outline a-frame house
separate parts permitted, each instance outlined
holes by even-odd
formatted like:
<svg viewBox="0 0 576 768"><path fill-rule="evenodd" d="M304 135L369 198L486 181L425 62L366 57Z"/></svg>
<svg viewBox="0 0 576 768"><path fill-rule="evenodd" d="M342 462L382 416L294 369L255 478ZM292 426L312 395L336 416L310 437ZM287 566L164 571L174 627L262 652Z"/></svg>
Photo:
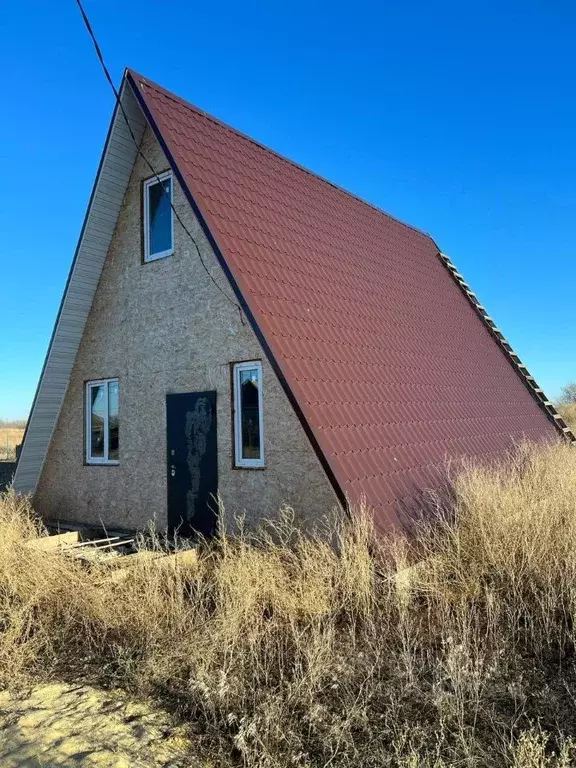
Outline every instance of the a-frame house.
<svg viewBox="0 0 576 768"><path fill-rule="evenodd" d="M382 530L402 523L426 490L443 484L447 459L497 457L523 438L539 441L573 436L459 274L429 237L263 146L132 71L126 71L121 88L121 108L116 108L30 417L15 477L16 490L33 493L35 506L46 518L127 528L143 527L148 521L211 533L215 526L213 495L219 493L230 514L245 511L249 524L275 514L281 504L290 504L304 521L366 498Z"/></svg>

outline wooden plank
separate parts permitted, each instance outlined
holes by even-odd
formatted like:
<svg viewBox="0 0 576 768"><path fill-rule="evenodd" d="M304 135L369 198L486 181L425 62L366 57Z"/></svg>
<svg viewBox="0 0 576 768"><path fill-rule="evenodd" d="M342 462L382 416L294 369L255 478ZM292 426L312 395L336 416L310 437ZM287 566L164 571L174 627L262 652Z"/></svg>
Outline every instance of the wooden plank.
<svg viewBox="0 0 576 768"><path fill-rule="evenodd" d="M71 543L68 547L68 549L78 549L84 547L92 546L106 542L106 543L110 543L120 539L119 535L115 537L108 537L99 539L89 540L79 542L75 543Z"/></svg>
<svg viewBox="0 0 576 768"><path fill-rule="evenodd" d="M134 539L121 539L117 541L111 540L107 543L100 544L90 549L93 549L97 551L106 551L112 549L116 547L126 546L134 543Z"/></svg>
<svg viewBox="0 0 576 768"><path fill-rule="evenodd" d="M123 569L147 562L165 557L165 553L160 551L146 550L140 551L115 558L111 564L117 568Z"/></svg>
<svg viewBox="0 0 576 768"><path fill-rule="evenodd" d="M31 540L25 543L28 548L46 551L54 551L62 548L68 546L68 547L79 541L79 531L71 531L60 534L52 535Z"/></svg>
<svg viewBox="0 0 576 768"><path fill-rule="evenodd" d="M198 560L196 550L192 549L188 550L182 550L172 554L165 554L153 551L144 551L118 558L114 563L107 562L107 565L113 565L111 573L106 577L105 581L111 581L115 583L122 583L128 576L132 567L139 563L143 563L148 562L154 569L158 568L165 571L175 571L179 568L184 567L188 567L196 564Z"/></svg>
<svg viewBox="0 0 576 768"><path fill-rule="evenodd" d="M195 549L188 549L186 550L180 550L175 553L163 556L163 557L153 561L153 565L160 568L173 569L183 566L194 565L197 563L198 559L197 553Z"/></svg>
<svg viewBox="0 0 576 768"><path fill-rule="evenodd" d="M72 557L78 560L99 564L113 564L117 561L124 559L124 555L113 548L121 546L127 542L116 542L111 544L97 547L88 547L80 549L74 549L64 550L64 554Z"/></svg>

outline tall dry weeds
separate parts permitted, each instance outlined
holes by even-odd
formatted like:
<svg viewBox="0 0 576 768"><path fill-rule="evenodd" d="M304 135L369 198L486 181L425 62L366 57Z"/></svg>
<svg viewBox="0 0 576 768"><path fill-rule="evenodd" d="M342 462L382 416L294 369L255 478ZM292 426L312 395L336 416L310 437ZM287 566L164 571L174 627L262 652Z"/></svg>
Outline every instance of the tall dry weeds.
<svg viewBox="0 0 576 768"><path fill-rule="evenodd" d="M521 446L513 462L497 469L469 468L455 480L455 508L420 533L417 549L425 558L410 570L405 567L412 546L400 540L375 541L367 510L357 510L354 521L329 532L304 536L293 526L289 512L254 535L225 536L201 550L198 566L166 571L143 559L122 582L109 581L101 568L87 569L61 556L32 551L25 542L40 530L28 505L9 493L0 500L0 680L5 686L42 675L89 676L94 683L121 685L139 694L158 696L191 722L218 764L254 766L394 766L412 768L452 766L512 766L516 768L566 768L576 760L572 739L576 734L576 678L574 666L574 615L576 603L576 453L565 445L537 447Z"/></svg>
<svg viewBox="0 0 576 768"><path fill-rule="evenodd" d="M573 403L561 403L557 405L557 409L566 422L570 426L572 430L576 430L576 403L572 402Z"/></svg>

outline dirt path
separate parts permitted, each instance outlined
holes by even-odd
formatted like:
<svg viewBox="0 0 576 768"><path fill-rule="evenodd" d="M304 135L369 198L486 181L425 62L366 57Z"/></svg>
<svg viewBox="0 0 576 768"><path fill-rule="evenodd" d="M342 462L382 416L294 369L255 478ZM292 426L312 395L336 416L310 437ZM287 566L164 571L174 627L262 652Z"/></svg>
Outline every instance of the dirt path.
<svg viewBox="0 0 576 768"><path fill-rule="evenodd" d="M80 685L76 686L55 683L37 686L27 695L16 695L0 691L0 767L5 768L51 768L55 766L98 768L154 768L158 766L192 768L188 741L181 726L175 726L167 713L142 703L131 702L119 693L107 692Z"/></svg>

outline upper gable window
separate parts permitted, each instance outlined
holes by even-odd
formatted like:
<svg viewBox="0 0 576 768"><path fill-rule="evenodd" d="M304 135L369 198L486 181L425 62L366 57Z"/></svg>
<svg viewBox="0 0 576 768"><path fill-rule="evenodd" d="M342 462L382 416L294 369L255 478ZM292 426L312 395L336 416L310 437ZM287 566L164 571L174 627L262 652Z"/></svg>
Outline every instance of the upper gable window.
<svg viewBox="0 0 576 768"><path fill-rule="evenodd" d="M173 184L172 173L169 171L145 181L143 186L144 230L144 261L150 261L168 256L174 252L173 233L173 224L172 197Z"/></svg>

